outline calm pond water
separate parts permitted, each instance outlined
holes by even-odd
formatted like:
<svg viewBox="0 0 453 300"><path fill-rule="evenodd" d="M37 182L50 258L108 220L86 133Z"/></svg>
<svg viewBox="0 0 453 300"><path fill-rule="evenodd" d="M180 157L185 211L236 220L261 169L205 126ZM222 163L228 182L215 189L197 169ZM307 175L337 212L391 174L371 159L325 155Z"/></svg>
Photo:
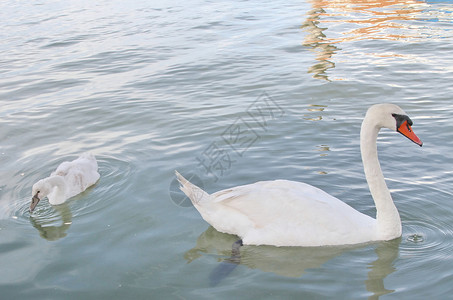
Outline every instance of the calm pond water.
<svg viewBox="0 0 453 300"><path fill-rule="evenodd" d="M453 3L449 1L275 1L271 4L258 1L198 1L162 1L158 4L147 1L37 1L30 2L4 1L0 3L0 203L0 291L2 299L323 299L447 299L453 291L453 126L450 121L453 114ZM403 236L399 240L349 247L303 248L242 246L239 256L230 257L235 236L221 234L209 226L178 192L174 179L174 169L189 175L209 192L260 180L280 178L311 183L372 217L376 212L363 174L358 141L361 121L369 105L385 102L398 103L414 120L414 130L424 143L422 149L394 132L383 131L378 141L381 164L402 220ZM63 161L73 159L86 150L96 154L102 179L93 187L63 205L52 207L44 199L31 216L28 211L33 183L51 173ZM249 134L235 136L230 133L241 127ZM265 118L256 118L259 109L266 111Z"/></svg>

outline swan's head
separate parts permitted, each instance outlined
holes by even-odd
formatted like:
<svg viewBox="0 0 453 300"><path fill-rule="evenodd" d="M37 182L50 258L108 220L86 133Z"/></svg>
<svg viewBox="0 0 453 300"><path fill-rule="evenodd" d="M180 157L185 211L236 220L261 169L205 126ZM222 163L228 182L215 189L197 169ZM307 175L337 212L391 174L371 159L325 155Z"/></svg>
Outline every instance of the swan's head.
<svg viewBox="0 0 453 300"><path fill-rule="evenodd" d="M388 128L391 130L396 131L408 138L412 141L420 146L423 145L422 141L416 136L411 127L413 123L411 119L407 115L400 107L394 104L378 104L370 107L368 110L365 118L376 124L377 127L382 128Z"/></svg>
<svg viewBox="0 0 453 300"><path fill-rule="evenodd" d="M52 187L51 186L49 182L45 179L41 179L33 185L32 190L32 201L30 205L30 212L32 212L35 208L40 200L47 196L50 192Z"/></svg>

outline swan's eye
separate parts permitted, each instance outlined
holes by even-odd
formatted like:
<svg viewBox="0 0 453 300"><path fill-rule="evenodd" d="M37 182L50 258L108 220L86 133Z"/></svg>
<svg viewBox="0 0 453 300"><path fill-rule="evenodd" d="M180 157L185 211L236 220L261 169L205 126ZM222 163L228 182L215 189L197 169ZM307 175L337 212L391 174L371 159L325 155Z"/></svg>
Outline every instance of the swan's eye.
<svg viewBox="0 0 453 300"><path fill-rule="evenodd" d="M38 190L37 193L38 194L41 192Z"/></svg>
<svg viewBox="0 0 453 300"><path fill-rule="evenodd" d="M395 119L397 123L397 128L398 128L402 125L403 125L406 120L408 122L406 123L409 130L410 132L409 126L412 126L413 124L412 120L406 115L402 115L393 113L392 115Z"/></svg>

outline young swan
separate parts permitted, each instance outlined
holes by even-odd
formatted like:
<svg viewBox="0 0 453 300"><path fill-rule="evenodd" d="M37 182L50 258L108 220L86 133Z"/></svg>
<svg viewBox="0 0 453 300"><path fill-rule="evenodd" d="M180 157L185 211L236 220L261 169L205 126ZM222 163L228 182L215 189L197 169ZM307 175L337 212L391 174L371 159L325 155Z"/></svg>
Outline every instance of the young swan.
<svg viewBox="0 0 453 300"><path fill-rule="evenodd" d="M366 179L377 210L376 219L368 216L354 209L342 201L313 186L304 183L285 180L265 181L235 187L210 194L205 192L185 179L178 172L176 175L181 185L181 189L190 199L203 218L218 231L238 235L246 245L303 246L318 246L356 244L381 240L390 240L401 236L402 231L400 217L386 184L378 160L376 142L379 130L385 127L402 134L420 146L423 144L411 129L412 121L399 106L391 104L378 104L369 108L362 124L360 138L361 152Z"/></svg>
<svg viewBox="0 0 453 300"><path fill-rule="evenodd" d="M30 213L34 210L39 201L45 197L49 198L49 203L53 205L63 204L68 199L86 190L90 186L96 183L101 175L98 172L98 165L94 156L90 153L84 153L74 161L61 163L56 170L48 177L40 180L33 185L32 190L32 201L30 207Z"/></svg>

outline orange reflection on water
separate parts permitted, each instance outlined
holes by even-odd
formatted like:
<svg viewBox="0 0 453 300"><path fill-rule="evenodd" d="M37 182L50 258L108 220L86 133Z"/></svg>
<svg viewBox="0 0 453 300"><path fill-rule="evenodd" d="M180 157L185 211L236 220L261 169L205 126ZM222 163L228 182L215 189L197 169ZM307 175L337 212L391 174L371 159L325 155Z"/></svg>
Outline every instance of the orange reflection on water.
<svg viewBox="0 0 453 300"><path fill-rule="evenodd" d="M324 23L332 23L339 22L359 24L365 26L343 33L350 36L335 41L331 38L332 42L338 42L347 40L366 39L387 39L391 40L411 38L416 37L416 34L402 33L394 33L388 32L388 30L399 29L406 29L410 26L394 21L402 21L415 20L424 10L420 7L426 4L420 1L403 1L399 0L385 1L368 1L364 0L346 1L333 1L311 0L313 7L317 8L328 7L341 11L335 15L335 13L329 14L325 13L320 15L328 17L332 17L340 15L353 19L332 20L326 19Z"/></svg>
<svg viewBox="0 0 453 300"><path fill-rule="evenodd" d="M420 36L415 27L411 25L408 21L415 20L421 16L424 8L428 5L424 2L412 0L384 0L378 1L374 0L309 0L313 8L307 15L309 15L302 26L308 33L304 40L303 45L311 48L316 54L317 63L310 68L309 72L314 74L313 77L328 80L325 71L336 66L330 60L333 54L339 50L338 44L344 42L362 40L398 40L419 38ZM327 37L324 31L330 27L333 28L331 33L337 36Z"/></svg>

